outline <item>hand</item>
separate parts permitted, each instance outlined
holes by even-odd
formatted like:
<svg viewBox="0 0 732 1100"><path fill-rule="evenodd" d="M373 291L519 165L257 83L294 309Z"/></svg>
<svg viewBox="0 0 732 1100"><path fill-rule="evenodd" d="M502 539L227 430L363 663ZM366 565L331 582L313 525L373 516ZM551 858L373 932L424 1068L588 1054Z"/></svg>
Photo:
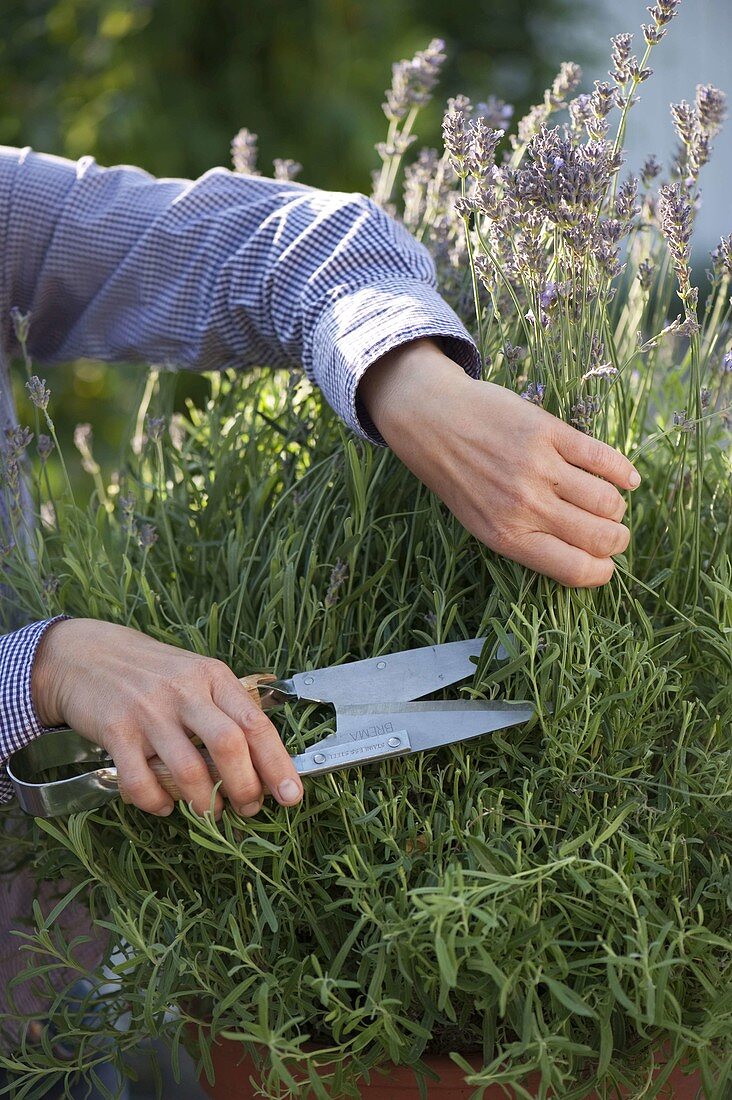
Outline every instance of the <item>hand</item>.
<svg viewBox="0 0 732 1100"><path fill-rule="evenodd" d="M567 586L594 587L607 583L615 570L612 556L626 550L630 534L621 521L627 505L615 486L631 490L641 481L631 463L615 449L581 432L503 387L469 378L460 367L444 355L432 340L416 340L391 352L367 369L357 392L377 429L406 466L443 500L465 528L493 550Z"/></svg>
<svg viewBox="0 0 732 1100"><path fill-rule="evenodd" d="M247 817L259 812L264 796L263 782L280 803L291 806L302 798L302 783L275 727L224 663L159 642L124 626L88 619L61 620L48 628L39 645L32 671L31 694L40 721L45 727L65 724L107 750L117 766L121 797L147 812L164 816L174 810L173 800L159 784L147 761L157 754L169 768L186 800L199 815L209 808L214 782L189 735L196 734L209 750L218 769L226 795L239 813ZM219 790L215 803L216 817L221 815L223 800Z"/></svg>

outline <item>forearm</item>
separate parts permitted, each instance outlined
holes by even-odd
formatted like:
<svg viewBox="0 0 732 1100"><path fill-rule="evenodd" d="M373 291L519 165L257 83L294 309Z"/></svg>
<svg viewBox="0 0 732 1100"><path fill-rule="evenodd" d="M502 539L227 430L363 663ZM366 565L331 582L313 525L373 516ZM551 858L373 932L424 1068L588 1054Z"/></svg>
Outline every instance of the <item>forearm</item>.
<svg viewBox="0 0 732 1100"><path fill-rule="evenodd" d="M85 356L109 360L144 360L200 370L260 364L303 367L339 415L355 431L381 443L381 437L363 430L356 411L356 388L373 363L394 348L421 337L443 336L446 350L467 372L478 374L478 353L463 325L436 291L434 265L428 252L402 227L362 194L333 192L215 169L195 181L159 180L131 167L100 168L90 157L76 163L27 151L0 149L0 244L5 261L0 288L0 323L6 347L13 344L8 312L13 305L32 314L29 349L38 360L49 361Z"/></svg>

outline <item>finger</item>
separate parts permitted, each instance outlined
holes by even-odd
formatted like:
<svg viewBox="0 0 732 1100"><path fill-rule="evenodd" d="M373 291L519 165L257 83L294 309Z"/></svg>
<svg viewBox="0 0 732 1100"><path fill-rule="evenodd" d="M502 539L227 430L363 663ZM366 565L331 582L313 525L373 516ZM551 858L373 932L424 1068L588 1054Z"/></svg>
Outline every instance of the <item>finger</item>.
<svg viewBox="0 0 732 1100"><path fill-rule="evenodd" d="M120 794L123 802L135 805L143 811L165 817L174 810L174 801L163 789L148 764L140 744L124 743L120 742L110 747L109 751L117 769L117 777Z"/></svg>
<svg viewBox="0 0 732 1100"><path fill-rule="evenodd" d="M181 711L182 718L189 730L200 737L208 749L221 777L223 787L227 797L238 812L250 817L252 804L261 804L263 797L262 783L252 761L246 734L238 724L212 701L196 698Z"/></svg>
<svg viewBox="0 0 732 1100"><path fill-rule="evenodd" d="M510 557L535 571L548 576L569 587L589 588L601 586L610 580L614 571L614 563L611 557L597 558L583 550L551 534L541 532L533 534L527 538L519 549L512 550Z"/></svg>
<svg viewBox="0 0 732 1100"><path fill-rule="evenodd" d="M276 728L266 715L251 699L247 691L232 673L230 677L222 677L214 683L212 694L215 704L233 719L245 732L250 755L259 777L267 786L275 798L284 805L292 805L302 798L303 790L300 778Z"/></svg>
<svg viewBox="0 0 732 1100"><path fill-rule="evenodd" d="M603 442L585 434L558 420L554 429L554 444L561 455L573 465L603 478L623 488L634 489L640 484L640 476L631 462L618 451Z"/></svg>
<svg viewBox="0 0 732 1100"><path fill-rule="evenodd" d="M607 558L626 551L630 536L628 528L615 521L599 517L562 500L555 500L551 514L548 518L548 531L564 542L585 551L595 558Z"/></svg>
<svg viewBox="0 0 732 1100"><path fill-rule="evenodd" d="M186 729L190 728L187 721L183 719L181 725L157 723L154 732L148 734L148 738L156 753L168 768L180 791L180 797L189 804L195 813L202 815L210 809L215 782L202 756L190 740L183 727L184 721ZM221 793L217 791L214 803L214 812L218 817L223 809L223 799ZM196 728L190 731L200 734Z"/></svg>
<svg viewBox="0 0 732 1100"><path fill-rule="evenodd" d="M552 485L557 495L563 500L595 515L618 522L622 520L628 505L618 490L607 481L578 468L566 462L561 462L561 466L552 479Z"/></svg>

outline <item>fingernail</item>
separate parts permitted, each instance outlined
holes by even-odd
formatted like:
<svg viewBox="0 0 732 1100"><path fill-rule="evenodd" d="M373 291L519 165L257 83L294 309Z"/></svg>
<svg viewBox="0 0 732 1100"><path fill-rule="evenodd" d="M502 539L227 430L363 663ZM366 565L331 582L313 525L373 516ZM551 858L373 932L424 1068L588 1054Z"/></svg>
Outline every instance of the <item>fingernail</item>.
<svg viewBox="0 0 732 1100"><path fill-rule="evenodd" d="M261 807L261 802L255 801L240 807L237 812L242 816L253 816L258 813Z"/></svg>
<svg viewBox="0 0 732 1100"><path fill-rule="evenodd" d="M300 796L300 787L293 779L286 779L280 783L278 790L281 798L287 802L294 800Z"/></svg>
<svg viewBox="0 0 732 1100"><path fill-rule="evenodd" d="M637 488L641 482L641 478L637 471L634 470L629 477L629 484L632 489Z"/></svg>

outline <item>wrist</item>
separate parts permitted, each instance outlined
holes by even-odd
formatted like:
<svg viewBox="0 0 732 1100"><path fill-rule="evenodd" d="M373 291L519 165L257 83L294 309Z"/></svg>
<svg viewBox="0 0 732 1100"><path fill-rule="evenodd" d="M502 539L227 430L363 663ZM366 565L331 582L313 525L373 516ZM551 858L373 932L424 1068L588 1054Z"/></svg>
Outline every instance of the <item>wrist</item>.
<svg viewBox="0 0 732 1100"><path fill-rule="evenodd" d="M442 352L433 338L421 338L400 346L387 353L371 365L360 380L357 395L377 429L389 444L391 436L405 424L410 422L421 406L433 398L444 399L446 387L471 381L460 366Z"/></svg>
<svg viewBox="0 0 732 1100"><path fill-rule="evenodd" d="M61 672L64 652L68 652L69 640L69 633L74 631L75 620L67 619L52 623L44 632L36 651L31 672L31 697L34 710L41 725L47 728L53 728L64 724L59 688L62 681Z"/></svg>

